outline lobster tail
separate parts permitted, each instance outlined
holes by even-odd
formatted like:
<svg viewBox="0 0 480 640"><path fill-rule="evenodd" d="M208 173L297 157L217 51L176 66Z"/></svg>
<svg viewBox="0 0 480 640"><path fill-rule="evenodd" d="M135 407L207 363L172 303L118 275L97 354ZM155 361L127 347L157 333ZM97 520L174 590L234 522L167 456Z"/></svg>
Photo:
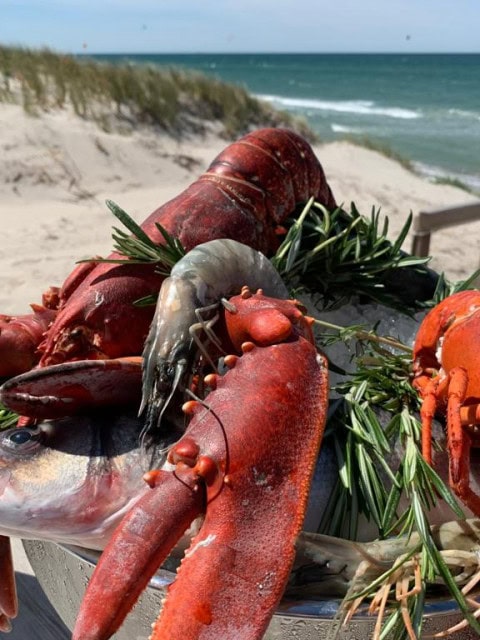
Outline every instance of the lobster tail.
<svg viewBox="0 0 480 640"><path fill-rule="evenodd" d="M262 191L266 213L266 219L278 224L294 211L296 206L314 196L328 208L333 209L336 205L333 195L326 180L323 170L310 145L300 136L292 131L284 129L261 129L248 134L225 149L212 163L207 172L227 178L243 180Z"/></svg>
<svg viewBox="0 0 480 640"><path fill-rule="evenodd" d="M160 235L153 222L159 222L181 241L188 250L201 243L218 238L232 238L270 255L276 250L279 242L278 227L298 206L314 196L329 209L335 208L336 204L322 168L311 147L302 137L292 131L284 129L262 129L246 135L230 145L215 158L205 173L181 194L155 211L145 223L146 232L160 242Z"/></svg>

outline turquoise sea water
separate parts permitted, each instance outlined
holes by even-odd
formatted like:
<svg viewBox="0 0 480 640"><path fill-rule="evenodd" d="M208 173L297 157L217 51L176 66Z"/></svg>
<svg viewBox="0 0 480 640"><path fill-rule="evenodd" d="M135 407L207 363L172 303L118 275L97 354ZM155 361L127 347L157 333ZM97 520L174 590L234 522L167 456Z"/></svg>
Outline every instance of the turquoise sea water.
<svg viewBox="0 0 480 640"><path fill-rule="evenodd" d="M93 55L98 60L172 66L190 68L245 87L251 92L281 108L303 116L325 141L340 139L347 135L366 136L385 145L413 161L423 173L433 176L458 178L480 191L480 54L268 54L128 55Z"/></svg>

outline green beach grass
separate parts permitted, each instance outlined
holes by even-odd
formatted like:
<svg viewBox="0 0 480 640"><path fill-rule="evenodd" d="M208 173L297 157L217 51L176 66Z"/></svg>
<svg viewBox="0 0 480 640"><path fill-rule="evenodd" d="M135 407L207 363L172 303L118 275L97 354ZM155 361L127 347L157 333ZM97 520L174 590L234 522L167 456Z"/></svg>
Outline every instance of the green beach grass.
<svg viewBox="0 0 480 640"><path fill-rule="evenodd" d="M459 179L455 178L445 177L436 177L433 183L443 185L452 186L456 188L461 189L469 193L476 194L477 192L471 187L464 182Z"/></svg>
<svg viewBox="0 0 480 640"><path fill-rule="evenodd" d="M196 72L161 67L106 64L56 53L47 49L37 50L0 46L0 102L21 104L26 112L34 116L46 111L71 107L78 117L95 121L105 131L127 132L141 126L152 126L176 136L204 132L206 122L221 123L223 130L220 134L230 137L241 135L254 128L269 126L285 126L293 129L313 142L317 137L304 121L274 108L250 95L244 88L213 79Z"/></svg>
<svg viewBox="0 0 480 640"><path fill-rule="evenodd" d="M376 152L396 162L409 171L416 174L417 173L411 160L407 157L393 150L389 145L368 136L346 135L344 139L351 144L353 144Z"/></svg>

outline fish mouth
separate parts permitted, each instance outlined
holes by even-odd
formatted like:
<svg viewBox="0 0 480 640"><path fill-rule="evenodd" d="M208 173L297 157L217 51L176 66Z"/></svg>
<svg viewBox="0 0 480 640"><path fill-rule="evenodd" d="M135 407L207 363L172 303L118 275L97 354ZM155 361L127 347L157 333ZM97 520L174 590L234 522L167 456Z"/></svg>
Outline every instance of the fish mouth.
<svg viewBox="0 0 480 640"><path fill-rule="evenodd" d="M27 508L22 511L25 505L21 502L14 511L10 509L2 515L2 502L0 498L0 535L25 539L42 540L59 544L70 545L92 549L102 550L110 538L122 517L126 515L142 494L141 490L114 510L108 510L100 514L90 522L83 522L74 514L69 515L55 509L43 508L41 512L36 513L32 512ZM10 499L8 490L5 498ZM13 513L13 517L8 516Z"/></svg>

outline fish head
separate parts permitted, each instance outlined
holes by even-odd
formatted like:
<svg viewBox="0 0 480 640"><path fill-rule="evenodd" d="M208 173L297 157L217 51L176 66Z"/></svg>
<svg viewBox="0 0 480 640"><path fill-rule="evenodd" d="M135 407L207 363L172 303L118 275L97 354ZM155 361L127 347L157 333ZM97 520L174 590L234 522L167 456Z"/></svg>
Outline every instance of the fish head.
<svg viewBox="0 0 480 640"><path fill-rule="evenodd" d="M152 454L139 444L139 435L142 425L137 417L126 413L119 415L97 412L95 416L82 416L42 422L34 427L13 428L0 432L0 534L25 538L41 539L99 549L103 548L119 520L142 494L148 489L142 478L143 474L152 464Z"/></svg>

